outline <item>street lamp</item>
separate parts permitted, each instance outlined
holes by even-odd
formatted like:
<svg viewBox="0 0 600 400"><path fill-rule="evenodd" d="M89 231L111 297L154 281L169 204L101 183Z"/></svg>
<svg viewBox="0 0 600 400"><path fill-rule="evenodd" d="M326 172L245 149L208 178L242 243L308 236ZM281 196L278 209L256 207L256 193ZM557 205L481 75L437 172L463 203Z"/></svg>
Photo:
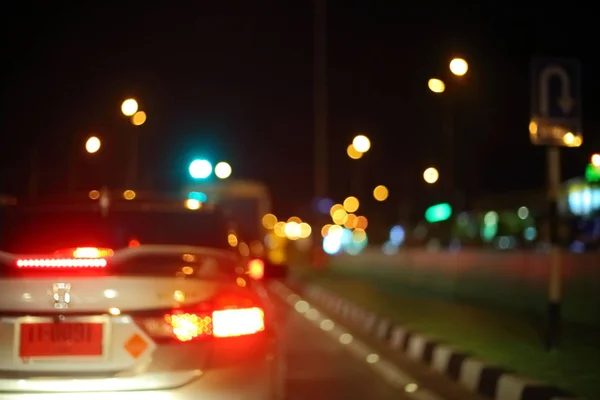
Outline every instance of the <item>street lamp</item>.
<svg viewBox="0 0 600 400"><path fill-rule="evenodd" d="M437 169L433 167L430 167L425 170L423 174L423 178L427 184L433 184L437 182L439 178L439 173Z"/></svg>
<svg viewBox="0 0 600 400"><path fill-rule="evenodd" d="M570 146L575 142L575 135L571 132L566 132L563 137L563 141L565 145Z"/></svg>
<svg viewBox="0 0 600 400"><path fill-rule="evenodd" d="M137 195L135 191L130 189L123 191L123 195L124 199L128 200L132 200L135 199L136 195Z"/></svg>
<svg viewBox="0 0 600 400"><path fill-rule="evenodd" d="M344 200L343 205L343 209L344 209L346 213L353 213L357 211L360 205L360 203L358 199L354 196L349 196Z"/></svg>
<svg viewBox="0 0 600 400"><path fill-rule="evenodd" d="M362 158L363 154L356 149L353 144L350 144L347 148L347 155L352 159L357 160L361 158Z"/></svg>
<svg viewBox="0 0 600 400"><path fill-rule="evenodd" d="M143 111L137 111L131 118L131 120L132 124L136 126L140 126L144 124L147 118L147 116L145 112Z"/></svg>
<svg viewBox="0 0 600 400"><path fill-rule="evenodd" d="M94 154L94 153L98 152L101 146L101 141L98 137L94 136L92 136L87 139L85 146L86 151L90 154Z"/></svg>
<svg viewBox="0 0 600 400"><path fill-rule="evenodd" d="M227 179L232 173L232 167L226 162L220 162L218 163L217 163L214 169L215 175L220 179Z"/></svg>
<svg viewBox="0 0 600 400"><path fill-rule="evenodd" d="M429 79L428 86L428 87L432 92L437 93L443 93L445 90L445 86L444 82L439 79L435 78Z"/></svg>
<svg viewBox="0 0 600 400"><path fill-rule="evenodd" d="M591 156L591 164L595 167L600 167L600 154L596 153Z"/></svg>
<svg viewBox="0 0 600 400"><path fill-rule="evenodd" d="M190 210L198 210L202 207L202 203L200 201L193 199L187 199L185 202L185 207Z"/></svg>
<svg viewBox="0 0 600 400"><path fill-rule="evenodd" d="M467 73L468 69L468 65L467 61L461 58L456 58L452 59L449 65L450 70L454 75L459 76L463 76Z"/></svg>
<svg viewBox="0 0 600 400"><path fill-rule="evenodd" d="M365 153L370 149L371 145L369 138L364 135L360 134L362 135L357 135L353 140L352 144L354 148L355 149L359 152L361 153Z"/></svg>
<svg viewBox="0 0 600 400"><path fill-rule="evenodd" d="M129 157L129 162L128 181L133 187L137 184L139 165L140 140L139 133L131 134L131 153ZM129 117L131 123L135 126L142 126L146 121L147 117L145 111L140 111L138 101L132 98L125 99L121 106L121 111L124 116Z"/></svg>
<svg viewBox="0 0 600 400"><path fill-rule="evenodd" d="M131 98L124 100L121 106L121 110L123 114L124 115L130 117L134 115L138 110L138 104L136 100L132 98Z"/></svg>
<svg viewBox="0 0 600 400"><path fill-rule="evenodd" d="M384 201L388 198L389 194L389 191L387 187L383 185L380 185L376 186L373 192L374 199L380 202Z"/></svg>
<svg viewBox="0 0 600 400"><path fill-rule="evenodd" d="M456 115L456 99L445 98L442 105L443 109L442 134L447 142L443 165L444 165L446 177L445 180L450 199L454 200L456 194L462 194L461 190L455 186L455 177L457 168L455 159L456 141L455 123ZM455 77L462 77L466 75L469 69L469 65L465 59L457 57L449 61L449 70ZM439 79L433 78L428 81L428 86L431 91L438 94L445 92L446 88L444 82ZM423 175L425 181L430 184L437 182L439 178L439 172L434 168L428 168ZM461 195L462 201L465 201ZM458 189L459 193L456 193Z"/></svg>
<svg viewBox="0 0 600 400"><path fill-rule="evenodd" d="M351 144L347 149L347 153L350 158L356 160L361 159L365 153L369 151L371 146L370 140L367 136L360 134L355 136ZM355 171L352 181L352 186L353 190L358 196L362 196L362 189L365 172L365 167L364 162L356 162L354 166Z"/></svg>
<svg viewBox="0 0 600 400"><path fill-rule="evenodd" d="M75 134L71 149L72 154L70 157L70 164L68 169L67 184L69 190L75 190L77 185L79 169L78 163L80 162L81 152L81 144L82 136ZM84 148L87 154L95 154L100 150L102 143L100 139L96 136L89 136L84 143ZM34 176L29 178L32 179L36 177Z"/></svg>

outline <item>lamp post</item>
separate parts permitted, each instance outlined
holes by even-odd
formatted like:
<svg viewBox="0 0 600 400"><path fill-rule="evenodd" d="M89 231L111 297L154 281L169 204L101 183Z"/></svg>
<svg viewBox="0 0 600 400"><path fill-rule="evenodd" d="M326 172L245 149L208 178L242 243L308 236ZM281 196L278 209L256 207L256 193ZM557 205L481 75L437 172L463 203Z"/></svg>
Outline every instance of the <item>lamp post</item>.
<svg viewBox="0 0 600 400"><path fill-rule="evenodd" d="M443 166L445 177L443 188L449 197L448 201L457 209L463 206L455 203L458 202L464 202L463 195L463 191L457 188L457 171L456 158L455 154L457 150L456 143L456 131L455 122L456 118L455 114L454 101L449 101L449 99L443 99L443 112L442 132L446 143L443 147L444 151L442 158L446 160ZM468 63L465 59L456 57L452 59L449 63L448 67L451 74L455 77L461 78L465 76L469 69ZM436 94L441 94L446 92L447 86L443 80L436 78L431 78L428 82L428 87L430 91Z"/></svg>
<svg viewBox="0 0 600 400"><path fill-rule="evenodd" d="M132 132L129 164L128 177L128 187L134 187L138 184L140 149L140 132ZM139 110L139 105L136 99L130 98L123 101L121 105L121 111L123 115L129 118L132 125L138 127L142 125L146 122L147 116L144 111Z"/></svg>
<svg viewBox="0 0 600 400"><path fill-rule="evenodd" d="M76 134L73 139L70 160L67 183L69 191L74 191L77 189L78 173L78 165L82 157L81 153L82 149L89 155L93 155L99 152L102 146L102 142L100 138L94 135L90 136L84 141L82 135Z"/></svg>
<svg viewBox="0 0 600 400"><path fill-rule="evenodd" d="M354 137L350 146L348 146L347 151L348 156L355 161L354 172L352 183L352 190L354 194L360 198L362 198L363 192L364 174L365 164L366 160L361 161L366 153L371 149L371 141L365 134L359 134Z"/></svg>

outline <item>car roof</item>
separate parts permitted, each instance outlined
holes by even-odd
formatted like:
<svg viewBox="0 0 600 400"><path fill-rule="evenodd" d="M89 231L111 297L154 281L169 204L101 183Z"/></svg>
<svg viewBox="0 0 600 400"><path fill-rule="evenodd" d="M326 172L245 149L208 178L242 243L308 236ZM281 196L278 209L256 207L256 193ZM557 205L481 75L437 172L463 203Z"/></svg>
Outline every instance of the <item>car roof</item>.
<svg viewBox="0 0 600 400"><path fill-rule="evenodd" d="M98 197L91 198L91 192L82 192L62 194L56 194L39 197L34 200L28 200L7 204L6 208L28 209L61 210L78 210L82 211L106 208L109 210L130 211L175 211L187 209L187 198L183 198L182 195L145 193L136 194L134 198L130 199L125 199L122 191L97 192ZM217 205L211 202L205 202L199 209L194 211L201 213L216 213L225 214L223 210ZM102 201L105 197L108 201Z"/></svg>
<svg viewBox="0 0 600 400"><path fill-rule="evenodd" d="M90 198L91 191L68 193L63 193L41 196L34 200L16 201L8 205L4 205L0 210L10 211L55 212L102 212L103 208L108 212L114 211L121 212L192 212L202 215L214 215L220 217L228 226L230 230L239 231L238 224L229 212L213 202L205 202L198 210L189 210L186 206L187 198L183 198L180 194L148 192L142 192L136 191L136 197L130 200L125 200L123 190L101 191L109 196L108 207L104 207L100 200Z"/></svg>

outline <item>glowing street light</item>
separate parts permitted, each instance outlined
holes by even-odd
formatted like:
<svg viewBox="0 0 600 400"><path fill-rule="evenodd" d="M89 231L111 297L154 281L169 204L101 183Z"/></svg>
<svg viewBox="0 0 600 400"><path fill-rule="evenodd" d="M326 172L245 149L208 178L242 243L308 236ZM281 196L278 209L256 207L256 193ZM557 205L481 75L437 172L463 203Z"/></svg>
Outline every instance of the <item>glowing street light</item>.
<svg viewBox="0 0 600 400"><path fill-rule="evenodd" d="M449 65L450 70L454 75L459 76L463 76L467 73L468 69L468 64L465 59L459 58L456 58L452 59Z"/></svg>
<svg viewBox="0 0 600 400"><path fill-rule="evenodd" d="M353 196L349 196L344 200L343 204L343 208L346 212L347 213L353 213L357 211L360 205L360 204L359 200L355 197Z"/></svg>
<svg viewBox="0 0 600 400"><path fill-rule="evenodd" d="M85 146L86 151L91 154L98 152L101 146L101 141L98 137L94 136L92 136L87 139Z"/></svg>
<svg viewBox="0 0 600 400"><path fill-rule="evenodd" d="M138 111L138 104L136 100L132 98L131 98L124 101L121 106L121 110L123 114L123 115L131 117L132 116Z"/></svg>
<svg viewBox="0 0 600 400"><path fill-rule="evenodd" d="M387 199L389 195L389 191L387 187L383 185L379 185L373 190L373 195L376 200L381 202L386 200Z"/></svg>
<svg viewBox="0 0 600 400"><path fill-rule="evenodd" d="M576 134L578 135L573 135L573 138L571 139L567 145L569 147L580 147L582 144L582 138L581 134Z"/></svg>
<svg viewBox="0 0 600 400"><path fill-rule="evenodd" d="M127 200L134 200L136 196L136 192L132 190L128 189L123 192L123 198Z"/></svg>
<svg viewBox="0 0 600 400"><path fill-rule="evenodd" d="M439 173L437 169L433 167L430 167L425 170L423 174L423 178L427 184L433 184L437 182L439 178Z"/></svg>
<svg viewBox="0 0 600 400"><path fill-rule="evenodd" d="M600 154L596 153L591 156L591 162L594 167L600 167Z"/></svg>
<svg viewBox="0 0 600 400"><path fill-rule="evenodd" d="M572 132L565 132L563 136L562 140L565 146L568 147L574 148L579 147L582 145L582 138L581 134L575 134Z"/></svg>
<svg viewBox="0 0 600 400"><path fill-rule="evenodd" d="M563 142L565 145L570 147L574 144L576 140L576 136L571 132L566 132L563 137Z"/></svg>
<svg viewBox="0 0 600 400"><path fill-rule="evenodd" d="M140 126L146 122L147 116L145 112L143 111L137 111L131 118L131 120L132 124L136 126Z"/></svg>
<svg viewBox="0 0 600 400"><path fill-rule="evenodd" d="M190 210L198 210L202 207L202 203L199 201L195 199L187 199L185 202L185 207Z"/></svg>
<svg viewBox="0 0 600 400"><path fill-rule="evenodd" d="M357 160L361 158L362 158L363 154L356 149L353 144L350 144L347 148L347 155L352 159Z"/></svg>
<svg viewBox="0 0 600 400"><path fill-rule="evenodd" d="M355 150L361 153L365 153L370 149L371 145L369 138L364 135L357 135L353 140L352 144Z"/></svg>
<svg viewBox="0 0 600 400"><path fill-rule="evenodd" d="M221 179L225 179L229 177L232 173L232 167L226 162L220 162L215 165L214 171L216 176Z"/></svg>
<svg viewBox="0 0 600 400"><path fill-rule="evenodd" d="M435 78L429 79L428 86L428 87L432 92L437 93L443 93L445 90L445 86L444 82L439 79Z"/></svg>
<svg viewBox="0 0 600 400"><path fill-rule="evenodd" d="M206 179L212 174L213 170L212 164L208 161L203 159L198 159L191 162L189 168L189 172L192 178L197 179Z"/></svg>

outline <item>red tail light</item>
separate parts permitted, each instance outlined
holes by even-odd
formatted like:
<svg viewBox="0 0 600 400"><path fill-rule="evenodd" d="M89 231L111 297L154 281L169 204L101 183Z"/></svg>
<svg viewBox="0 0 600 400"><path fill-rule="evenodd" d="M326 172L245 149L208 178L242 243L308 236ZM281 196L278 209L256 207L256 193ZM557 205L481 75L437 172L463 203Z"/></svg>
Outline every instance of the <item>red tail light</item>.
<svg viewBox="0 0 600 400"><path fill-rule="evenodd" d="M147 333L155 339L162 340L176 339L181 342L216 337L220 338L242 336L255 334L265 330L264 310L257 306L249 306L248 300L238 301L236 306L229 301L224 302L222 298L212 302L203 303L189 309L175 309L161 317L143 318L139 321Z"/></svg>
<svg viewBox="0 0 600 400"><path fill-rule="evenodd" d="M96 259L78 259L56 258L48 258L46 259L20 259L16 261L16 266L19 268L42 268L46 269L51 268L104 268L107 264L107 260L102 258Z"/></svg>
<svg viewBox="0 0 600 400"><path fill-rule="evenodd" d="M106 258L111 256L115 253L112 249L91 247L74 248L59 250L54 253L54 257L50 258L41 258L19 259L15 262L18 268L62 269L67 268L103 268L107 266L107 262Z"/></svg>
<svg viewBox="0 0 600 400"><path fill-rule="evenodd" d="M249 262L248 267L248 275L252 278L258 280L262 279L264 276L264 264L263 260L259 259L254 259Z"/></svg>
<svg viewBox="0 0 600 400"><path fill-rule="evenodd" d="M254 306L253 308L220 310L214 311L212 315L213 325L213 336L218 337L228 337L254 334L264 330L264 313L262 309Z"/></svg>

